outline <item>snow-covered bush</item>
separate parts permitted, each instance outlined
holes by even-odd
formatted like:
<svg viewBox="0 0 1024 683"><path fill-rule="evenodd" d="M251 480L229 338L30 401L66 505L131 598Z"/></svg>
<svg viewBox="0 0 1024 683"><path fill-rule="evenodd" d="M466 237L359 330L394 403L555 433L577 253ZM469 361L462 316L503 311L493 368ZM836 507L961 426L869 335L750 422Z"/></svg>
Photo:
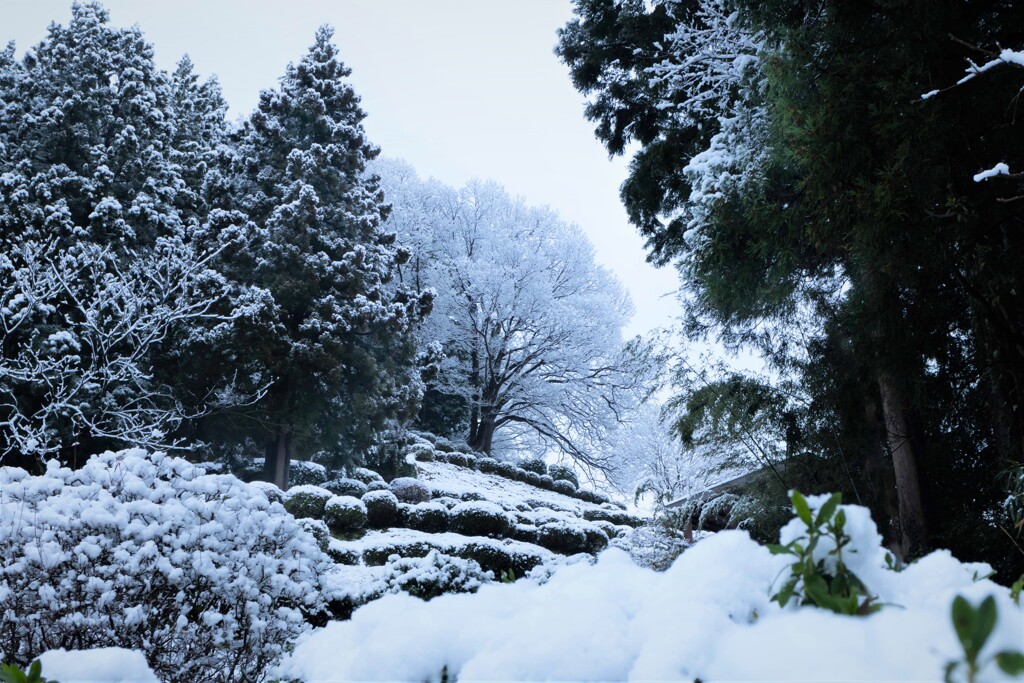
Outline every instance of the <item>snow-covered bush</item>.
<svg viewBox="0 0 1024 683"><path fill-rule="evenodd" d="M362 499L367 511L367 525L373 528L384 528L395 526L399 519L399 502L396 496L389 491L371 491L364 495Z"/></svg>
<svg viewBox="0 0 1024 683"><path fill-rule="evenodd" d="M582 528L563 521L542 524L538 529L538 544L554 552L566 555L571 555L588 551L587 536Z"/></svg>
<svg viewBox="0 0 1024 683"><path fill-rule="evenodd" d="M494 573L483 571L476 561L441 554L436 550L432 550L423 558L401 558L396 555L389 558L384 577L390 592L402 592L427 600L449 593L473 593L483 584L494 580Z"/></svg>
<svg viewBox="0 0 1024 683"><path fill-rule="evenodd" d="M476 491L465 491L459 494L459 499L464 502L485 501L486 499L484 495Z"/></svg>
<svg viewBox="0 0 1024 683"><path fill-rule="evenodd" d="M601 530L606 535L609 540L616 538L620 532L620 527L606 520L597 520L592 522L593 525Z"/></svg>
<svg viewBox="0 0 1024 683"><path fill-rule="evenodd" d="M454 451L447 454L447 461L451 464L467 468L478 468L478 458L476 458L470 454L459 451Z"/></svg>
<svg viewBox="0 0 1024 683"><path fill-rule="evenodd" d="M434 497L431 502L434 503L438 503L443 505L449 510L464 501L454 497L448 496L442 496L438 497Z"/></svg>
<svg viewBox="0 0 1024 683"><path fill-rule="evenodd" d="M537 488L543 488L543 484L542 475L536 473L532 471L526 471L522 479L523 482L528 484Z"/></svg>
<svg viewBox="0 0 1024 683"><path fill-rule="evenodd" d="M519 469L513 464L508 462L498 461L495 468L495 473L507 479L517 480Z"/></svg>
<svg viewBox="0 0 1024 683"><path fill-rule="evenodd" d="M273 483L261 481L253 481L249 485L265 495L270 503L279 503L283 504L285 497L284 492Z"/></svg>
<svg viewBox="0 0 1024 683"><path fill-rule="evenodd" d="M493 572L495 576L511 574L517 577L523 577L534 568L544 564L546 558L538 552L528 550L529 546L507 542L503 544L496 542L473 541L459 546L448 549L449 553L465 559L471 559L478 563L484 570Z"/></svg>
<svg viewBox="0 0 1024 683"><path fill-rule="evenodd" d="M408 526L413 529L431 533L439 533L448 531L450 520L448 508L441 503L431 502L416 505L410 510L408 521Z"/></svg>
<svg viewBox="0 0 1024 683"><path fill-rule="evenodd" d="M518 541L534 544L539 544L539 528L531 524L515 524L511 530L510 537Z"/></svg>
<svg viewBox="0 0 1024 683"><path fill-rule="evenodd" d="M523 469L538 475L542 475L547 474L547 465L541 458L525 458L519 462L519 466Z"/></svg>
<svg viewBox="0 0 1024 683"><path fill-rule="evenodd" d="M348 472L349 478L355 479L364 483L369 484L373 482L384 482L383 477L378 473L367 468L359 467L355 467Z"/></svg>
<svg viewBox="0 0 1024 683"><path fill-rule="evenodd" d="M330 475L326 467L318 463L307 461L291 461L289 465L289 482L292 487L306 485L321 485L329 479Z"/></svg>
<svg viewBox="0 0 1024 683"><path fill-rule="evenodd" d="M289 488L285 495L284 508L297 518L311 518L318 519L322 518L326 502L335 495L331 491L313 485L302 485Z"/></svg>
<svg viewBox="0 0 1024 683"><path fill-rule="evenodd" d="M351 478L337 478L324 483L320 486L337 496L348 496L360 498L369 490L367 484L357 479Z"/></svg>
<svg viewBox="0 0 1024 683"><path fill-rule="evenodd" d="M431 444L422 442L407 447L404 452L407 458L410 456L418 462L432 462L435 458L435 449Z"/></svg>
<svg viewBox="0 0 1024 683"><path fill-rule="evenodd" d="M553 490L554 484L554 479L549 475L542 475L540 478L540 482L539 487L548 490Z"/></svg>
<svg viewBox="0 0 1024 683"><path fill-rule="evenodd" d="M559 479L554 481L552 488L553 491L570 497L575 496L577 492L577 488L571 481Z"/></svg>
<svg viewBox="0 0 1024 683"><path fill-rule="evenodd" d="M483 473L492 474L497 474L499 470L499 463L496 459L489 457L481 457L476 459L476 469Z"/></svg>
<svg viewBox="0 0 1024 683"><path fill-rule="evenodd" d="M297 520L300 527L310 535L317 543L320 549L325 552L327 551L331 537L330 531L325 522L319 519L306 518L302 518Z"/></svg>
<svg viewBox="0 0 1024 683"><path fill-rule="evenodd" d="M323 519L332 532L339 534L346 534L356 532L362 529L366 526L368 518L367 509L365 505L361 500L351 496L335 496L328 500L324 509Z"/></svg>
<svg viewBox="0 0 1024 683"><path fill-rule="evenodd" d="M588 509L583 511L583 518L589 521L607 521L614 525L626 525L634 527L642 526L645 522L645 519L637 515L619 510L613 510L605 508L599 509Z"/></svg>
<svg viewBox="0 0 1024 683"><path fill-rule="evenodd" d="M79 649L118 645L144 651L155 672L164 680L263 681L268 667L307 626L306 618L325 609L319 582L332 563L280 504L269 502L264 494L231 475L208 475L182 459L134 450L94 456L78 471L50 466L44 475L34 477L17 468L0 468L0 649L11 662L24 665L43 652L61 647Z"/></svg>
<svg viewBox="0 0 1024 683"><path fill-rule="evenodd" d="M508 534L511 524L508 516L502 508L495 504L481 501L462 503L451 510L451 519L450 524L451 530L464 535L502 537Z"/></svg>
<svg viewBox="0 0 1024 683"><path fill-rule="evenodd" d="M372 481L366 484L367 492L378 491L390 491L388 484L385 481L382 480L378 481Z"/></svg>
<svg viewBox="0 0 1024 683"><path fill-rule="evenodd" d="M577 475L570 467L559 464L553 464L548 467L547 475L548 474L555 480L562 480L571 482L574 486L574 490L579 488L579 481Z"/></svg>
<svg viewBox="0 0 1024 683"><path fill-rule="evenodd" d="M431 499L432 492L429 486L415 478L407 477L400 477L391 481L390 486L390 490L400 501L412 504L426 502Z"/></svg>

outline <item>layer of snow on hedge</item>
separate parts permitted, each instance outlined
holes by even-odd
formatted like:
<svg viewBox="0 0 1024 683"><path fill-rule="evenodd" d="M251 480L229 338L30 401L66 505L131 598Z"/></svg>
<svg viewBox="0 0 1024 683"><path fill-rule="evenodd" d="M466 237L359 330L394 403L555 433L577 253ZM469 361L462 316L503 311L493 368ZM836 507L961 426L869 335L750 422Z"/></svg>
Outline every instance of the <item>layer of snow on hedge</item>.
<svg viewBox="0 0 1024 683"><path fill-rule="evenodd" d="M497 475L480 472L441 462L416 462L420 478L432 487L435 498L445 496L457 497L466 493L479 493L489 501L505 506L512 506L530 500L542 502L550 507L565 510L581 511L587 509L600 509L599 505L587 502L555 492L537 488L525 483L511 480Z"/></svg>
<svg viewBox="0 0 1024 683"><path fill-rule="evenodd" d="M993 594L998 604L999 623L982 652L982 660L1003 649L1019 649L1024 639L1024 611L1011 600L1008 590L982 578L988 566L960 563L946 551L937 551L898 572L886 569L881 540L865 509L844 505L852 542L843 556L885 607L867 618L843 616L812 607L780 607L769 599L786 575L790 557L772 555L741 531L729 531L710 537L686 552L663 574L637 567L620 549L607 550L594 566L583 563L562 567L545 583L484 584L474 596L446 595L427 603L405 595L388 596L357 610L350 622L334 622L304 638L277 671L278 677L316 681L339 680L438 680L442 668L464 680L733 680L754 681L941 680L946 662L963 657L949 617L952 599L959 593L974 604ZM1003 680L991 663L982 670L980 680ZM800 530L795 524L784 531L784 540Z"/></svg>
<svg viewBox="0 0 1024 683"><path fill-rule="evenodd" d="M159 680L148 666L142 652L113 647L88 650L69 651L61 649L48 652L39 657L42 667L42 673L45 678L63 683L159 683Z"/></svg>

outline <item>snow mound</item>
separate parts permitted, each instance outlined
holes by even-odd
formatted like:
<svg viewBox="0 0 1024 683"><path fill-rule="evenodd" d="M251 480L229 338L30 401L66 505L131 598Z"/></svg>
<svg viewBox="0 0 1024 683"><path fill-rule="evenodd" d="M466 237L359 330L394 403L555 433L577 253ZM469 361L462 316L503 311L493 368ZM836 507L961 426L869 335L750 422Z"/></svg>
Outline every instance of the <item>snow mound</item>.
<svg viewBox="0 0 1024 683"><path fill-rule="evenodd" d="M439 680L442 671L464 680L741 680L745 681L942 680L945 663L963 657L949 614L953 597L963 594L973 605L991 594L997 602L999 621L980 658L986 662L997 650L1020 649L1024 638L1024 610L1011 599L1008 590L978 576L979 566L957 562L947 551L937 551L899 572L884 567L884 552L866 509L843 505L849 524L851 558L867 587L886 607L867 617L843 616L814 607L781 607L771 600L792 558L774 555L741 531L728 531L709 537L686 552L663 574L636 566L625 551L609 549L594 564L576 563L559 567L544 584L533 581L483 584L475 595L445 595L426 603L406 595L389 595L356 611L349 622L335 622L302 638L274 675L308 681L348 680ZM1005 680L991 662L980 671L979 680Z"/></svg>
<svg viewBox="0 0 1024 683"><path fill-rule="evenodd" d="M161 683L148 666L142 652L113 647L88 650L69 651L62 649L49 651L39 657L42 668L42 675L49 680L57 680L63 683Z"/></svg>

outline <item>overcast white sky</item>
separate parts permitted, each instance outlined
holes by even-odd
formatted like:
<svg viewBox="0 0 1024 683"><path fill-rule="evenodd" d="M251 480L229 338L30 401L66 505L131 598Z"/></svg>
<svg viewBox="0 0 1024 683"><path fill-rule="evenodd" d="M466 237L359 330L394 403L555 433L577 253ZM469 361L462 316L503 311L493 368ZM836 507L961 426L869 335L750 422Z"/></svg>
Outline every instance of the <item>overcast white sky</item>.
<svg viewBox="0 0 1024 683"><path fill-rule="evenodd" d="M234 117L247 114L256 103L260 89L273 86L289 61L295 61L307 50L318 24L334 25L342 59L353 69L352 82L364 101L366 131L385 156L404 158L423 175L457 186L474 177L495 179L532 204L548 204L568 220L580 224L596 247L599 261L613 270L631 291L637 311L628 333L639 333L669 322L679 309L670 293L678 286L674 271L647 265L640 237L628 223L617 192L627 170L624 159L610 161L582 113L583 97L573 89L566 69L552 53L557 31L572 15L568 0L107 0L113 25L139 25L155 48L158 65L168 70L187 52L202 75L217 74ZM16 40L19 52L41 40L50 21L68 22L71 2L62 0L0 0L0 41Z"/></svg>

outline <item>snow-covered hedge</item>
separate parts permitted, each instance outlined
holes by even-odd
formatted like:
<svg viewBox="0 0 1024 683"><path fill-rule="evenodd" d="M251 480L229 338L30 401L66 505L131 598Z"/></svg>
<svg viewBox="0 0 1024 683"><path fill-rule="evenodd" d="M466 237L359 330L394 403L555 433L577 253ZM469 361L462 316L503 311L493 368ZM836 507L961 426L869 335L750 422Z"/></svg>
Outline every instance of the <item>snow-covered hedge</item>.
<svg viewBox="0 0 1024 683"><path fill-rule="evenodd" d="M359 498L369 491L367 483L354 478L337 478L324 483L320 486L338 496L349 496Z"/></svg>
<svg viewBox="0 0 1024 683"><path fill-rule="evenodd" d="M307 628L306 619L325 610L319 578L334 565L280 504L270 502L260 490L230 475L210 475L181 459L131 450L94 456L78 471L51 466L43 476L32 476L18 468L0 468L0 659L24 665L43 652L61 648L129 647L143 651L155 672L164 680L262 680L269 665L283 653L288 643Z"/></svg>
<svg viewBox="0 0 1024 683"><path fill-rule="evenodd" d="M439 533L448 531L450 520L448 508L441 503L429 502L413 506L410 512L408 522L409 527L416 530L432 533Z"/></svg>
<svg viewBox="0 0 1024 683"><path fill-rule="evenodd" d="M389 558L384 579L388 587L388 592L395 593L402 592L427 600L449 593L473 593L482 585L495 579L493 573L483 571L477 562L441 554L436 550L432 550L423 558L401 558L396 555Z"/></svg>

